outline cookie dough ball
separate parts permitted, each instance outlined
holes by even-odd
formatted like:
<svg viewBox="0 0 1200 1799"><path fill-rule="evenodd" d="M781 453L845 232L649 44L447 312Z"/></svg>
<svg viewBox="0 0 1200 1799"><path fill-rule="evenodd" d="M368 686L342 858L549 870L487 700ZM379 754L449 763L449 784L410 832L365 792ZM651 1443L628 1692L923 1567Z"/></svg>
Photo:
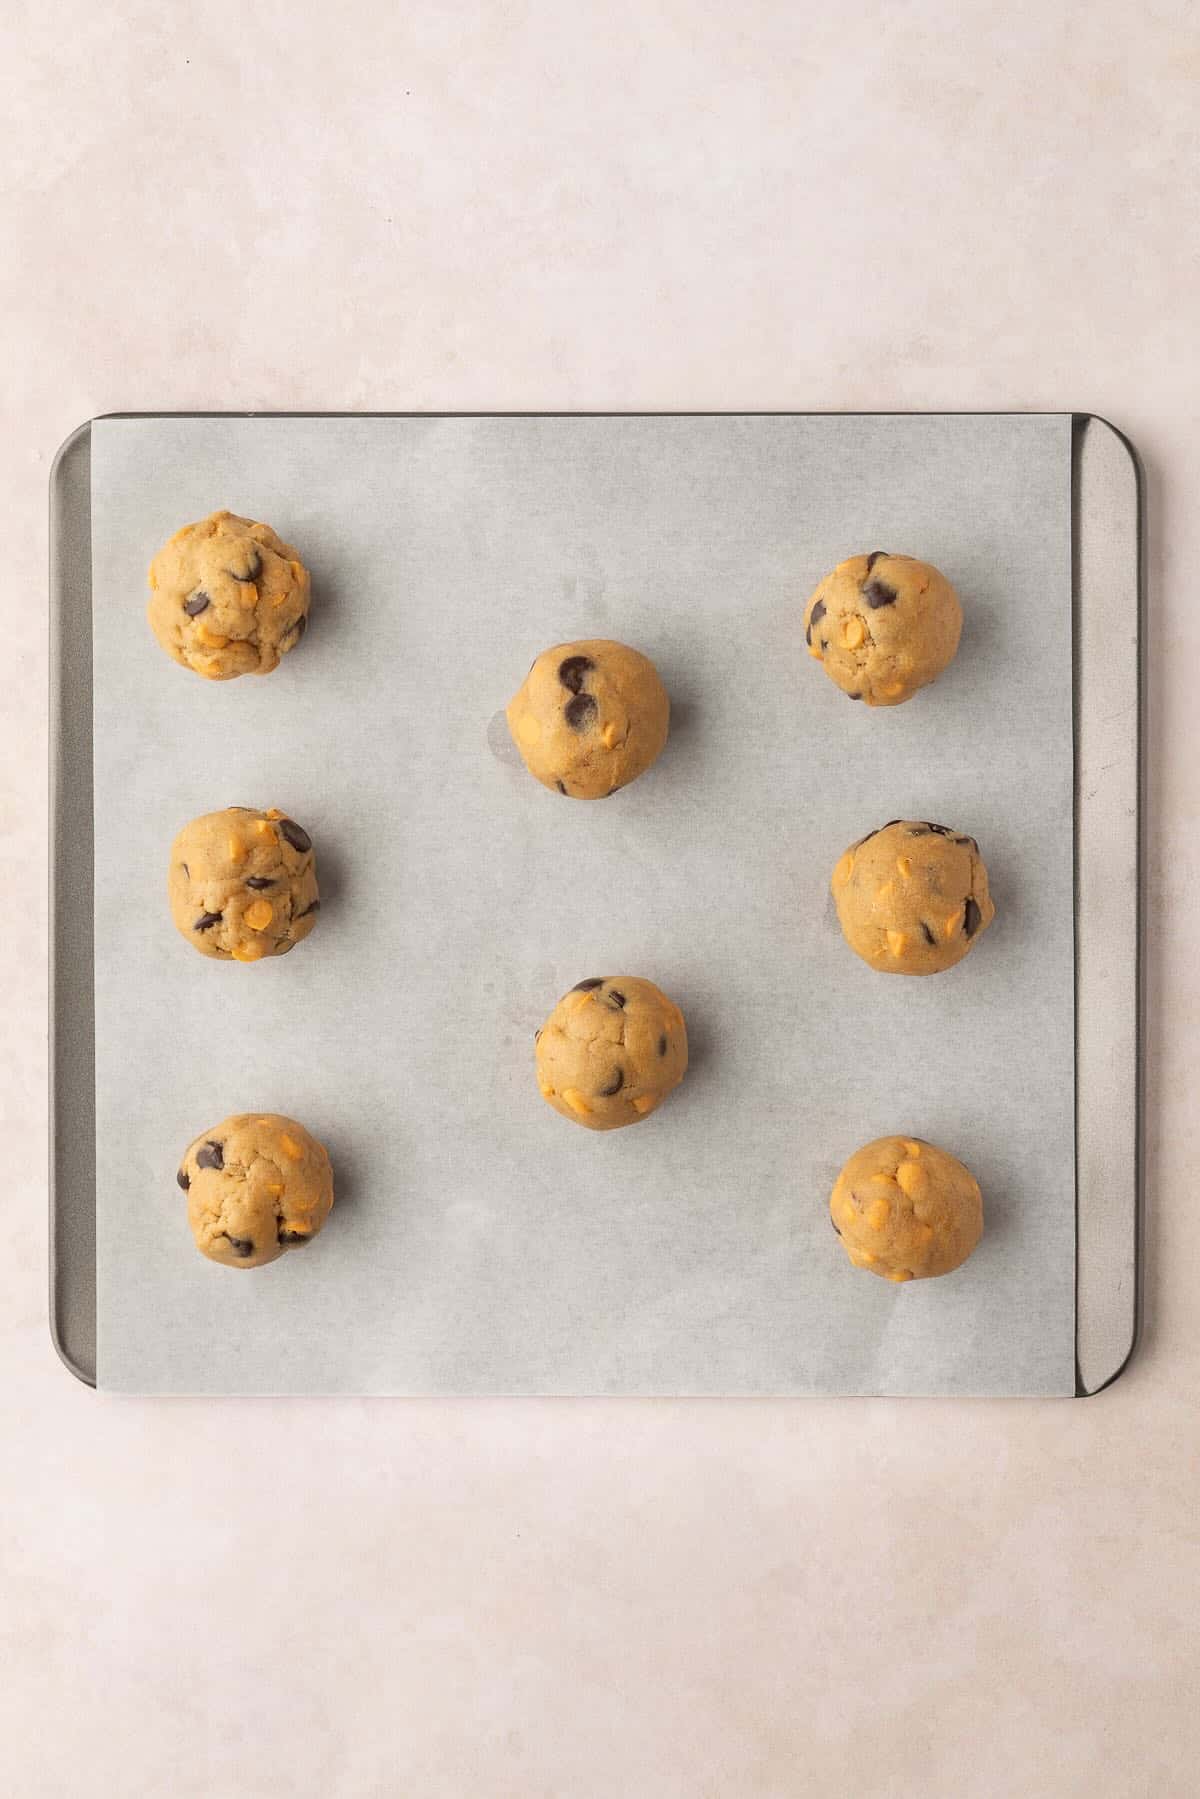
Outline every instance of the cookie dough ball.
<svg viewBox="0 0 1200 1799"><path fill-rule="evenodd" d="M541 1094L558 1113L591 1130L605 1131L636 1123L648 1116L682 1080L688 1063L687 1031L680 1010L652 982L635 976L584 979L558 1002L536 1039L536 1071Z"/></svg>
<svg viewBox="0 0 1200 1799"><path fill-rule="evenodd" d="M556 646L540 654L506 712L509 728L527 768L543 785L571 798L600 799L635 780L653 764L667 742L670 701L653 664L636 650L609 640L585 640Z"/></svg>
<svg viewBox="0 0 1200 1799"><path fill-rule="evenodd" d="M285 954L312 931L320 905L312 841L305 829L280 811L232 807L194 818L175 838L170 855L168 890L172 919L179 931L198 952L208 957L247 962Z"/></svg>
<svg viewBox="0 0 1200 1799"><path fill-rule="evenodd" d="M871 1142L852 1154L837 1177L830 1200L831 1219L853 1264L895 1282L940 1276L962 1265L979 1241L984 1227L980 1188L968 1169L951 1154L921 1139L889 1135Z"/></svg>
<svg viewBox="0 0 1200 1799"><path fill-rule="evenodd" d="M805 610L805 639L811 655L823 663L826 673L849 697L874 706L899 705L936 678L951 662L958 648L962 621L961 607L953 586L935 567L909 557L877 551L843 560L817 587Z"/></svg>
<svg viewBox="0 0 1200 1799"><path fill-rule="evenodd" d="M195 1140L185 1152L176 1179L187 1196L189 1222L198 1248L206 1257L233 1268L254 1268L275 1260L287 1250L307 1244L323 1227L333 1206L332 1170L326 1150L302 1125L284 1115L233 1115Z"/></svg>
<svg viewBox="0 0 1200 1799"><path fill-rule="evenodd" d="M849 849L835 865L831 885L843 934L850 947L877 972L928 976L961 962L996 914L988 889L987 871L975 838L926 821L895 820L872 833Z"/></svg>
<svg viewBox="0 0 1200 1799"><path fill-rule="evenodd" d="M222 510L201 521L182 527L156 555L150 565L149 582L152 593L148 611L150 624L160 644L175 661L211 680L227 680L246 673L265 674L276 668L281 656L298 644L307 624L311 579L296 550L279 538L270 527Z"/></svg>

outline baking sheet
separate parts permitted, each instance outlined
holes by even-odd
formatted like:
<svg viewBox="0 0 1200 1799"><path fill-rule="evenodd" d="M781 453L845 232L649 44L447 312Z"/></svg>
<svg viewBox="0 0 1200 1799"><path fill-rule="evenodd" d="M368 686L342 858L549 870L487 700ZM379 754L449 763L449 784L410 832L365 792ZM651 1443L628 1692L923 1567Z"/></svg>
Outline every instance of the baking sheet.
<svg viewBox="0 0 1200 1799"><path fill-rule="evenodd" d="M98 1309L100 1384L136 1391L1071 1393L1074 1387L1069 418L1067 417L101 420L93 427L96 791ZM267 680L209 686L167 663L144 625L145 562L176 525L222 504L267 519L301 547L314 572L314 621L303 648ZM602 807L564 804L488 751L487 722L547 642L600 633L630 639L655 657L676 703L672 741L655 771ZM841 945L827 900L828 869L853 836L909 812L963 825L982 839L999 908L997 924L961 968L925 982L876 977ZM167 845L189 815L226 803L280 804L314 831L324 904L320 930L289 958L248 969L203 963L174 935L161 893ZM951 672L908 706L880 714L849 706L804 656L797 607L840 554L881 544L921 552L953 574L968 606L963 646ZM291 1110L330 1144L339 1191L334 1217L315 1250L245 1277L206 1263L192 1250L173 1174L182 1145L229 1110ZM684 1006L696 1055L685 1087L644 1127L596 1138L545 1109L532 1080L532 1033L563 988L599 972L645 972ZM896 1288L850 1269L829 1227L824 1201L838 1165L861 1140L894 1128L935 1138L970 1162L986 1193L985 1243L953 1278Z"/></svg>

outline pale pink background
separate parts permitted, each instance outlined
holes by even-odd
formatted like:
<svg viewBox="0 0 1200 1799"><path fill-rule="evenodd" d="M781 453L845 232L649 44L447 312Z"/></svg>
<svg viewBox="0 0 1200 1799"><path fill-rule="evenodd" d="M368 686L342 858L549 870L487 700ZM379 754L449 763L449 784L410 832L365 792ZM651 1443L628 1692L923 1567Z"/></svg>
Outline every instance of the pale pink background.
<svg viewBox="0 0 1200 1799"><path fill-rule="evenodd" d="M3 752L0 776L0 1137L4 1152L0 1788L29 1796L627 1796L1189 1795L1197 1789L1198 1444L1197 935L1184 900L1200 883L1194 738L1200 605L1197 145L1200 22L1187 0L827 6L524 0L495 5L47 0L4 7L0 35L0 306L4 351ZM1139 1360L1112 1392L1090 1403L146 1403L98 1400L60 1369L46 1338L44 1195L46 477L55 446L80 419L109 408L1080 407L1107 413L1139 442L1150 475L1151 754L1148 1335Z"/></svg>

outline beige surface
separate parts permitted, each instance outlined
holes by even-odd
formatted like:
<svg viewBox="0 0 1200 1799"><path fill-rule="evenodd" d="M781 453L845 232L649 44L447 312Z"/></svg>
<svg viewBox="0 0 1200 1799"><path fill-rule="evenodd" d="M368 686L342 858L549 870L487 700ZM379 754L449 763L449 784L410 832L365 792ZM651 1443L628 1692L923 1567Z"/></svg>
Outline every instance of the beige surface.
<svg viewBox="0 0 1200 1799"><path fill-rule="evenodd" d="M1196 1790L1200 1259L1194 1222L1199 962L1186 897L1200 883L1194 737L1200 535L1195 307L1200 234L1184 193L1196 176L1200 25L1187 4L852 5L573 4L265 6L50 3L1 9L0 314L7 351L0 484L6 503L0 837L5 1255L0 1276L4 1528L0 1540L0 1787L24 1796L628 1796L1188 1795ZM44 1202L45 482L54 447L80 419L109 408L1092 407L1131 431L1147 460L1151 536L1150 1329L1139 1361L1111 1393L1089 1403L170 1403L99 1401L59 1368L46 1339Z"/></svg>

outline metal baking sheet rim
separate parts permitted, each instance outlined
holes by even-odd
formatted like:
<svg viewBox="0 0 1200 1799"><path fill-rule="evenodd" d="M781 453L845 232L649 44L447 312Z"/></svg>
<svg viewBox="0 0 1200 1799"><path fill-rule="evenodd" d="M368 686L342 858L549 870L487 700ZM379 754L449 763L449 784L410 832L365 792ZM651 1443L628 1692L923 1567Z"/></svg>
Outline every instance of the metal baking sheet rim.
<svg viewBox="0 0 1200 1799"><path fill-rule="evenodd" d="M1142 1324L1143 975L1142 728L1145 655L1143 470L1134 445L1098 414L1075 413L1072 438L1072 591L1074 660L1076 972L1076 1397L1094 1396L1121 1376L1135 1352ZM50 1322L53 1344L66 1367L85 1385L96 1385L94 1121L91 517L89 420L70 434L54 457L50 478L50 820L51 824L50 1093Z"/></svg>

